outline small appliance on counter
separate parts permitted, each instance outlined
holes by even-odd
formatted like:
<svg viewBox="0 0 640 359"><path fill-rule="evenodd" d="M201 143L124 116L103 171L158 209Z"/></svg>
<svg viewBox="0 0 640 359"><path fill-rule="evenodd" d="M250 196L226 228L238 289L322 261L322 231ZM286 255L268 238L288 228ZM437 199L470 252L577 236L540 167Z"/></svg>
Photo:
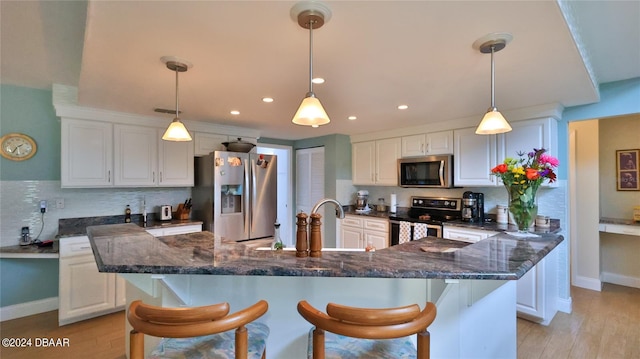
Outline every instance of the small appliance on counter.
<svg viewBox="0 0 640 359"><path fill-rule="evenodd" d="M370 211L370 209L368 205L368 196L369 194L367 190L358 190L357 193L355 211L358 212L366 212Z"/></svg>
<svg viewBox="0 0 640 359"><path fill-rule="evenodd" d="M163 205L161 206L160 207L160 216L159 216L161 221L171 220L172 218L172 206L170 205Z"/></svg>
<svg viewBox="0 0 640 359"><path fill-rule="evenodd" d="M484 197L483 193L476 193L469 191L463 192L462 201L462 206L461 219L466 222L475 222L484 223Z"/></svg>

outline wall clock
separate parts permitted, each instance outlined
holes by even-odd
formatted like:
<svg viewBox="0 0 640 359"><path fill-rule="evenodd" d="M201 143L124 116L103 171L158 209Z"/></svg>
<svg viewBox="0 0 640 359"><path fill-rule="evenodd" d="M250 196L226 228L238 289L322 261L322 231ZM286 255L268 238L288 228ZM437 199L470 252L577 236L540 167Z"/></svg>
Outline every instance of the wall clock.
<svg viewBox="0 0 640 359"><path fill-rule="evenodd" d="M0 152L2 156L10 160L17 161L21 161L26 160L34 156L37 150L37 146L34 140L30 137L26 135L18 133L10 133L0 137L0 142L1 148Z"/></svg>

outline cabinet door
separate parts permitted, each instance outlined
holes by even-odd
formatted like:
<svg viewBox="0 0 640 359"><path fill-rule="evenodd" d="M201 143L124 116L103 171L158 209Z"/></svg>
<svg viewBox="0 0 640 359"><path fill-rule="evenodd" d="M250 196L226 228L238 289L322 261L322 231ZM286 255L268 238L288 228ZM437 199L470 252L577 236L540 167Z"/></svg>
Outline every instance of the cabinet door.
<svg viewBox="0 0 640 359"><path fill-rule="evenodd" d="M126 305L126 280L119 275L114 273L115 281L115 308L124 308Z"/></svg>
<svg viewBox="0 0 640 359"><path fill-rule="evenodd" d="M60 322L66 324L72 322L72 318L80 317L87 318L92 314L109 310L115 308L115 283L114 274L110 273L100 273L97 268L93 255L82 255L84 256L68 257L60 260L59 315Z"/></svg>
<svg viewBox="0 0 640 359"><path fill-rule="evenodd" d="M158 185L166 187L174 186L192 187L194 184L194 144L192 141L178 142L161 140L162 132L157 132L157 138L160 138L159 143L159 148Z"/></svg>
<svg viewBox="0 0 640 359"><path fill-rule="evenodd" d="M100 122L67 119L63 118L61 122L61 187L65 188L72 187L108 187L113 186L112 170L113 166L113 124Z"/></svg>
<svg viewBox="0 0 640 359"><path fill-rule="evenodd" d="M376 148L375 141L369 141L352 144L352 169L353 185L371 185L375 183L375 152Z"/></svg>
<svg viewBox="0 0 640 359"><path fill-rule="evenodd" d="M158 179L158 129L149 127L124 125L116 124L114 127L115 186L156 186Z"/></svg>
<svg viewBox="0 0 640 359"><path fill-rule="evenodd" d="M475 135L475 128L469 128L454 131L454 186L493 186L497 185L497 181L495 177L490 175L490 170L497 165L497 148L496 135Z"/></svg>
<svg viewBox="0 0 640 359"><path fill-rule="evenodd" d="M372 231L364 230L364 244L365 248L370 242L376 249L381 249L389 247L389 236L388 232Z"/></svg>
<svg viewBox="0 0 640 359"><path fill-rule="evenodd" d="M544 318L544 298L543 294L544 288L544 259L522 277L517 282L516 308L519 313L529 315L538 318Z"/></svg>
<svg viewBox="0 0 640 359"><path fill-rule="evenodd" d="M425 154L433 155L438 154L452 154L454 150L453 145L453 131L440 131L442 132L426 133L426 149Z"/></svg>
<svg viewBox="0 0 640 359"><path fill-rule="evenodd" d="M360 228L355 228L346 226L342 226L341 228L342 248L357 249L364 248L363 237L363 230Z"/></svg>
<svg viewBox="0 0 640 359"><path fill-rule="evenodd" d="M401 138L401 157L421 156L425 154L425 134L418 134L420 135L405 136Z"/></svg>
<svg viewBox="0 0 640 359"><path fill-rule="evenodd" d="M381 140L376 141L376 185L384 185L397 186L398 182L397 161L400 157L401 153L401 138L393 138L389 139Z"/></svg>
<svg viewBox="0 0 640 359"><path fill-rule="evenodd" d="M226 149L222 143L230 140L227 135L214 134L206 133L202 133L196 132L194 136L195 156L204 156L214 151L220 150L221 151Z"/></svg>

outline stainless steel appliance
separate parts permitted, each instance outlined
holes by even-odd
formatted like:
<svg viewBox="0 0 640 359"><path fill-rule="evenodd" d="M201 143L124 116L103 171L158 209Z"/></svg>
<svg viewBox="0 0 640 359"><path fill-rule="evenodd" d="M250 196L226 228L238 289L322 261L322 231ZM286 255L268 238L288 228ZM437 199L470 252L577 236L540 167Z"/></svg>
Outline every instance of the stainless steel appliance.
<svg viewBox="0 0 640 359"><path fill-rule="evenodd" d="M359 190L358 192L357 190L356 203L356 211L365 211L369 210L368 203L368 194L369 194L367 190Z"/></svg>
<svg viewBox="0 0 640 359"><path fill-rule="evenodd" d="M402 187L437 188L449 188L453 187L453 155L434 155L432 156L427 156L403 158L397 160L398 168L398 185Z"/></svg>
<svg viewBox="0 0 640 359"><path fill-rule="evenodd" d="M277 158L273 155L220 151L216 151L206 156L195 159L195 185L192 191L192 206L193 218L204 221L204 229L231 240L237 241L272 237L274 233L274 225L277 215Z"/></svg>
<svg viewBox="0 0 640 359"><path fill-rule="evenodd" d="M160 220L164 221L165 220L171 220L172 218L172 206L170 205L163 205L161 206L160 207Z"/></svg>
<svg viewBox="0 0 640 359"><path fill-rule="evenodd" d="M462 203L462 209L461 216L463 221L470 222L475 222L484 223L484 197L483 193L476 193L469 191L463 192Z"/></svg>
<svg viewBox="0 0 640 359"><path fill-rule="evenodd" d="M422 223L426 224L427 230L427 235L440 238L442 237L443 222L461 219L461 204L462 200L459 198L425 197L413 196L411 199L411 207L407 210L398 210L396 214L389 217L391 226L390 235L390 241L391 245L395 245L399 243L400 231L400 222L404 221L411 223L411 240L418 239L414 237L414 229L416 223Z"/></svg>

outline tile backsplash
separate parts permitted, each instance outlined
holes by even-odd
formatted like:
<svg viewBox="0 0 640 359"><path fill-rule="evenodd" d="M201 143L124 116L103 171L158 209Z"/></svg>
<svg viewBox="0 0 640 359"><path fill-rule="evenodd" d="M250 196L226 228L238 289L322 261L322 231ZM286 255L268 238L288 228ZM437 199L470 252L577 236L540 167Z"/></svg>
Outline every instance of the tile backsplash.
<svg viewBox="0 0 640 359"><path fill-rule="evenodd" d="M83 189L60 189L60 181L0 181L0 246L17 245L20 237L20 228L27 225L34 240L42 228L39 240L51 239L57 234L59 218L71 218L115 215L124 214L125 206L130 204L133 214L143 213L143 201L146 201L146 208L148 213L154 213L159 211L158 206L168 204L176 208L179 203L183 203L191 194L191 188L105 188ZM40 213L39 200L47 200L47 211L44 216ZM56 208L56 199L63 199L65 208Z"/></svg>

